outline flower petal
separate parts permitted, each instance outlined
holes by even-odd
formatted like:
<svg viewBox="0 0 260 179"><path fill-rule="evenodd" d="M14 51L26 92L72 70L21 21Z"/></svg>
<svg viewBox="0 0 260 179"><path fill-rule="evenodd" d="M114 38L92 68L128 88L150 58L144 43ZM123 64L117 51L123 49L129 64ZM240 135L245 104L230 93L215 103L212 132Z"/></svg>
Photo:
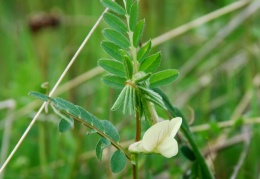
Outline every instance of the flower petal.
<svg viewBox="0 0 260 179"><path fill-rule="evenodd" d="M176 117L170 120L171 132L170 136L173 137L175 136L178 131L180 127L182 122L182 118L180 117Z"/></svg>
<svg viewBox="0 0 260 179"><path fill-rule="evenodd" d="M180 117L176 117L171 120L167 120L157 123L148 129L145 133L143 137L143 148L147 150L148 151L152 151L158 145L167 137L171 137L173 138L176 134L182 122L182 118Z"/></svg>
<svg viewBox="0 0 260 179"><path fill-rule="evenodd" d="M168 158L170 158L174 156L178 153L178 146L177 142L174 138L168 137L167 137L156 149L158 153L159 153L165 157Z"/></svg>
<svg viewBox="0 0 260 179"><path fill-rule="evenodd" d="M164 120L166 121L159 122L150 127L145 133L143 137L143 147L148 151L152 151L165 137L170 135L171 133L171 131L168 131L169 123L171 122L168 120Z"/></svg>
<svg viewBox="0 0 260 179"><path fill-rule="evenodd" d="M142 140L137 142L136 142L132 144L128 147L128 150L133 153L138 153L142 152L147 153L148 151L144 149L143 145L143 141Z"/></svg>

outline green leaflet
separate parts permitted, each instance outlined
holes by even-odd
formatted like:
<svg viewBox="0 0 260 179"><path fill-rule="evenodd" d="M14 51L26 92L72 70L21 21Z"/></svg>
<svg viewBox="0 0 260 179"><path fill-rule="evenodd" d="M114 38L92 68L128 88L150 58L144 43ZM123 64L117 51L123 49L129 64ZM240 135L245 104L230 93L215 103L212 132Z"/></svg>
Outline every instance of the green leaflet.
<svg viewBox="0 0 260 179"><path fill-rule="evenodd" d="M132 86L128 85L126 85L126 91L124 100L123 111L124 114L129 114L129 115L133 114L135 105L135 90Z"/></svg>
<svg viewBox="0 0 260 179"><path fill-rule="evenodd" d="M155 88L161 86L166 85L172 82L177 78L179 74L177 70L173 69L167 69L169 70L164 70L156 73L151 76L150 79L150 88Z"/></svg>
<svg viewBox="0 0 260 179"><path fill-rule="evenodd" d="M74 123L73 117L72 119L71 117L67 115L63 115L66 116L66 119L64 118L61 119L58 125L58 128L59 132L63 133L64 132L72 128Z"/></svg>
<svg viewBox="0 0 260 179"><path fill-rule="evenodd" d="M121 76L125 76L124 68L123 64L117 61L109 59L99 59L98 61L98 65L104 69L105 70L115 75Z"/></svg>
<svg viewBox="0 0 260 179"><path fill-rule="evenodd" d="M123 62L123 57L121 56L121 52L119 47L116 45L108 41L103 41L101 44L101 46L105 52L113 58L118 61Z"/></svg>
<svg viewBox="0 0 260 179"><path fill-rule="evenodd" d="M28 95L32 96L40 100L47 102L49 99L49 97L41 93L32 91L33 92L29 92Z"/></svg>
<svg viewBox="0 0 260 179"><path fill-rule="evenodd" d="M105 135L106 133L107 135L107 136L114 140L114 141L119 142L120 138L119 134L115 127L114 126L110 121L106 120L101 120L99 121L103 124L104 128Z"/></svg>
<svg viewBox="0 0 260 179"><path fill-rule="evenodd" d="M126 8L126 12L129 16L131 10L132 0L124 0L125 10Z"/></svg>
<svg viewBox="0 0 260 179"><path fill-rule="evenodd" d="M130 14L129 24L129 27L132 32L134 32L134 31L136 27L138 15L138 2L136 1L132 4Z"/></svg>
<svg viewBox="0 0 260 179"><path fill-rule="evenodd" d="M126 37L120 33L114 30L110 29L104 29L102 32L105 37L110 41L121 48L128 49L130 47L130 43Z"/></svg>
<svg viewBox="0 0 260 179"><path fill-rule="evenodd" d="M157 93L150 89L139 86L138 87L138 88L140 91L142 93L148 96L144 99L146 99L163 108L166 109L166 108L162 100L162 97Z"/></svg>
<svg viewBox="0 0 260 179"><path fill-rule="evenodd" d="M76 105L76 106L80 112L80 115L78 117L90 124L93 125L93 116L83 108L79 106Z"/></svg>
<svg viewBox="0 0 260 179"><path fill-rule="evenodd" d="M126 78L121 77L114 75L107 75L103 77L102 80L105 84L112 88L119 89L123 89L125 85L126 79Z"/></svg>
<svg viewBox="0 0 260 179"><path fill-rule="evenodd" d="M142 63L145 58L149 55L151 48L151 40L149 40L149 42L147 44L140 48L137 54L137 60L140 62L138 63Z"/></svg>
<svg viewBox="0 0 260 179"><path fill-rule="evenodd" d="M92 129L96 131L98 130L101 131L105 132L104 131L104 127L101 121L91 114L81 107L77 106L80 112L80 115L78 117L83 120L90 124L93 128Z"/></svg>
<svg viewBox="0 0 260 179"><path fill-rule="evenodd" d="M161 53L159 52L155 54L148 57L144 59L142 63L140 64L139 71L143 71L147 73L155 71L160 64L161 60Z"/></svg>
<svg viewBox="0 0 260 179"><path fill-rule="evenodd" d="M79 116L80 114L80 112L76 106L70 102L58 97L56 98L52 98L51 101L56 109L62 112L65 112L71 114L75 116Z"/></svg>
<svg viewBox="0 0 260 179"><path fill-rule="evenodd" d="M113 29L123 34L126 34L128 30L126 24L117 16L113 14L109 13L105 13L103 16L103 18L108 25Z"/></svg>
<svg viewBox="0 0 260 179"><path fill-rule="evenodd" d="M111 145L110 141L103 137L101 138L100 138L96 146L96 155L97 159L101 161L103 152L104 149L110 145Z"/></svg>
<svg viewBox="0 0 260 179"><path fill-rule="evenodd" d="M133 65L131 60L128 56L124 56L124 64L125 74L127 78L128 79L132 79L133 73Z"/></svg>
<svg viewBox="0 0 260 179"><path fill-rule="evenodd" d="M145 20L141 20L141 22L140 20L136 26L133 36L133 45L137 48L139 43L141 40L144 28L144 26Z"/></svg>
<svg viewBox="0 0 260 179"><path fill-rule="evenodd" d="M101 0L101 2L103 5L104 6L108 8L112 11L120 15L125 15L125 11L120 5L115 2L111 0Z"/></svg>
<svg viewBox="0 0 260 179"><path fill-rule="evenodd" d="M118 150L112 155L110 162L110 166L111 170L113 173L117 173L121 171L122 171L125 166L126 162L126 157L124 153L122 151Z"/></svg>
<svg viewBox="0 0 260 179"><path fill-rule="evenodd" d="M111 109L113 111L117 110L122 104L123 104L126 93L127 87L126 85L120 93L117 99L113 105Z"/></svg>

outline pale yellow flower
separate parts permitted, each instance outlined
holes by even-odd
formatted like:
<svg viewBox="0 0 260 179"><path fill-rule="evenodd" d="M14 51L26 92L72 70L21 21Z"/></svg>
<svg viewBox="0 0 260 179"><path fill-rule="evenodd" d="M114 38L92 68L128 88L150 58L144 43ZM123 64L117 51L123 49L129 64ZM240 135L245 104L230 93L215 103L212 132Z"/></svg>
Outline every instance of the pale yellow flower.
<svg viewBox="0 0 260 179"><path fill-rule="evenodd" d="M177 117L170 120L166 120L161 122L159 122L149 128L145 133L142 140L134 143L129 146L129 151L133 153L159 153L164 156L168 158L170 158L174 156L178 153L178 146L177 142L174 138L181 125L182 121L182 118L178 117Z"/></svg>

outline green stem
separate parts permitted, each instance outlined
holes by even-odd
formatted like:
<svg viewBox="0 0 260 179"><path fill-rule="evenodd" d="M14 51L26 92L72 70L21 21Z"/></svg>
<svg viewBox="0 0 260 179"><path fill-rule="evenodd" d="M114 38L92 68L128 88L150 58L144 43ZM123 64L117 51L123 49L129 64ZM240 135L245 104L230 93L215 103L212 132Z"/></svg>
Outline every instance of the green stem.
<svg viewBox="0 0 260 179"><path fill-rule="evenodd" d="M214 178L208 166L207 165L205 160L197 145L189 128L189 126L186 119L179 109L171 105L171 104L168 98L162 91L158 89L154 89L154 91L155 91L161 95L166 106L168 110L174 118L175 117L182 117L183 122L182 123L181 128L185 136L189 142L197 159L204 177L208 179L212 179Z"/></svg>

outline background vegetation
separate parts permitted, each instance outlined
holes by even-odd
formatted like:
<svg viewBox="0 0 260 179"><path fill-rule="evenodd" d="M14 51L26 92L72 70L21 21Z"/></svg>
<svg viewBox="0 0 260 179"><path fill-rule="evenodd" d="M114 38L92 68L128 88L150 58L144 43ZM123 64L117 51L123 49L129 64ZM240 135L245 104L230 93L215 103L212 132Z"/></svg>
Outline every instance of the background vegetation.
<svg viewBox="0 0 260 179"><path fill-rule="evenodd" d="M161 68L174 68L180 70L180 76L178 80L164 89L174 105L178 106L190 121L197 142L207 158L217 178L230 178L238 170L237 178L258 178L260 174L259 152L260 148L259 143L260 132L259 128L260 82L260 20L260 11L250 14L248 18L244 19L246 6L252 1L246 1L245 5L238 9L215 19L196 28L192 28L186 32L164 41L152 49L162 51L163 59ZM41 87L42 82L49 82L49 87L53 86L90 29L104 10L99 1L88 0L84 1L28 1L9 0L0 2L0 102L0 130L1 164L19 139L38 109L40 103L27 95L29 91L35 91L46 92ZM4 178L89 178L119 178L131 176L131 167L130 162L122 173L115 175L109 172L107 161L98 162L95 157L94 151L97 140L86 135L86 129L76 125L74 130L61 134L57 130L58 118L51 113L46 115L42 114L5 170ZM123 120L121 112L110 112L111 105L118 95L118 91L110 89L101 82L100 77L105 73L97 65L97 59L107 56L99 46L103 38L101 30L107 26L103 21L97 29L70 70L56 94L83 107L100 118L111 120L115 123L121 134L121 141L127 148L134 136L134 121L132 116L123 117L128 119ZM146 19L146 24L143 42L160 35L218 9L222 8L236 2L232 0L192 0L184 1L162 0L140 0L140 17ZM148 178L180 178L187 173L191 164L180 152L177 156L168 160L159 155L141 156L141 176ZM13 100L16 106L9 106L2 102L9 99ZM163 111L159 111L161 116L167 118L167 114ZM185 141L180 134L179 138L181 146ZM236 26L234 22L239 20L242 22Z"/></svg>

